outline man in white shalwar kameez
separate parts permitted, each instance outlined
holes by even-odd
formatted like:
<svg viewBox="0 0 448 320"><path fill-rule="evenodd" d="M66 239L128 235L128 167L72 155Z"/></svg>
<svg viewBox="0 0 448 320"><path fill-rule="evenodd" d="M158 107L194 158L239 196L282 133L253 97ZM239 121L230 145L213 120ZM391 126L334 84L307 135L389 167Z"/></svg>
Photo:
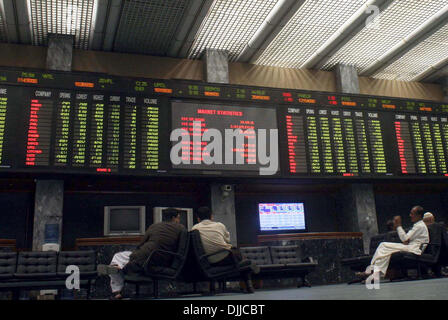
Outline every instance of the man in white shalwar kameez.
<svg viewBox="0 0 448 320"><path fill-rule="evenodd" d="M424 209L418 205L412 208L410 214L411 220L414 224L411 230L406 233L401 226L401 217L399 216L394 217L394 223L400 239L403 243L382 242L378 247L371 261L371 266L367 268L365 274L370 276L372 268L375 273L376 272L380 271L383 276L386 274L392 253L403 252L409 252L418 255L422 254L421 244L429 243L429 233L426 225L423 221Z"/></svg>

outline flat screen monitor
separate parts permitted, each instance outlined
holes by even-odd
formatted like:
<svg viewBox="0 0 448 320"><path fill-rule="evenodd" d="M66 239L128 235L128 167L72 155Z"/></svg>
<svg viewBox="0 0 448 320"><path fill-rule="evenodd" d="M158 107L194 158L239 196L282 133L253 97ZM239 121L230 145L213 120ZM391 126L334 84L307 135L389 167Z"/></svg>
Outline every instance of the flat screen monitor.
<svg viewBox="0 0 448 320"><path fill-rule="evenodd" d="M306 230L305 216L304 203L259 203L259 211L260 231L291 231L293 230L302 231Z"/></svg>
<svg viewBox="0 0 448 320"><path fill-rule="evenodd" d="M143 235L145 232L145 206L106 206L104 209L104 236L127 235Z"/></svg>

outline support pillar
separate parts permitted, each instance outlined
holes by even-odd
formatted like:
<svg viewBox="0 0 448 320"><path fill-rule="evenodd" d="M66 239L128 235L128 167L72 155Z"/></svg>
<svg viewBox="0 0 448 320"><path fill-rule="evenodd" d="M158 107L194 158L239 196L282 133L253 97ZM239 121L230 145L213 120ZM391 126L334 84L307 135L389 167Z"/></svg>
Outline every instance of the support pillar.
<svg viewBox="0 0 448 320"><path fill-rule="evenodd" d="M56 243L61 244L62 232L63 195L64 197L63 181L57 180L36 180L35 204L34 209L33 238L33 251L38 251L42 250L42 245L47 242Z"/></svg>
<svg viewBox="0 0 448 320"><path fill-rule="evenodd" d="M226 190L225 187L227 185L213 184L211 186L211 207L213 213L213 217L214 221L223 223L227 228L230 234L232 246L237 246L237 230L236 226L235 205L235 199L234 188L232 185L231 190Z"/></svg>
<svg viewBox="0 0 448 320"><path fill-rule="evenodd" d="M231 190L226 189L225 185L217 184L212 184L210 188L211 190L211 207L214 217L214 221L223 223L227 228L230 234L232 245L237 246L237 235L235 209L235 203L234 188L232 185ZM207 49L204 55L205 67L205 76L206 82L229 84L228 54L226 51L211 49Z"/></svg>
<svg viewBox="0 0 448 320"><path fill-rule="evenodd" d="M348 231L359 232L363 233L364 252L368 254L369 248L370 238L378 233L378 227L374 193L372 184L351 184L344 200L346 202L343 217L343 228ZM336 67L336 72L337 88L340 93L355 94L359 94L360 92L358 75L355 66L351 65L338 64Z"/></svg>
<svg viewBox="0 0 448 320"><path fill-rule="evenodd" d="M343 230L341 231L354 232L363 232L363 239L364 251L367 255L369 252L369 246L371 237L378 234L378 227L376 209L374 193L372 184L352 184L345 190L343 199L344 203L344 207L340 222L342 224Z"/></svg>
<svg viewBox="0 0 448 320"><path fill-rule="evenodd" d="M64 182L61 180L36 180L33 232L33 250L37 251L42 250L42 245L46 243L56 243L61 245L62 233ZM48 38L47 65L47 69L61 71L71 71L72 67L72 62L73 46L74 40L73 36L50 34Z"/></svg>
<svg viewBox="0 0 448 320"><path fill-rule="evenodd" d="M74 40L73 36L56 34L48 34L48 46L47 55L46 66L48 70L65 71L71 71L72 69L73 48Z"/></svg>
<svg viewBox="0 0 448 320"><path fill-rule="evenodd" d="M228 52L223 50L210 49L206 49L204 56L205 68L205 76L206 82L228 84L229 82Z"/></svg>
<svg viewBox="0 0 448 320"><path fill-rule="evenodd" d="M339 64L335 66L336 75L336 79L338 92L342 93L355 94L359 94L360 92L359 81L357 71L355 66L349 65Z"/></svg>

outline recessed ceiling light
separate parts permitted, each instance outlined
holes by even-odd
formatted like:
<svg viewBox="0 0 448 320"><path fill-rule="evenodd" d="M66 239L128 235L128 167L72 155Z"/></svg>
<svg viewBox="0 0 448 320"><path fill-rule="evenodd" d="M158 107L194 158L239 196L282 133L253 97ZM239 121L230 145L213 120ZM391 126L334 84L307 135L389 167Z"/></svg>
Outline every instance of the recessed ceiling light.
<svg viewBox="0 0 448 320"><path fill-rule="evenodd" d="M448 58L448 23L432 35L407 52L397 60L373 75L374 78L396 80L407 81L411 81L426 70L439 63L439 62Z"/></svg>
<svg viewBox="0 0 448 320"><path fill-rule="evenodd" d="M300 68L341 26L367 2L366 0L346 0L342 1L326 0L307 0L268 46L260 56L256 59L255 64L262 65L292 68Z"/></svg>
<svg viewBox="0 0 448 320"><path fill-rule="evenodd" d="M445 7L448 3L447 1L437 1L408 0L404 1L394 1L369 25L365 27L333 55L322 69L330 70L338 63L355 65L359 72L376 62L383 54L396 45L429 19Z"/></svg>
<svg viewBox="0 0 448 320"><path fill-rule="evenodd" d="M48 33L52 33L75 36L75 47L81 49L88 49L89 45L91 28L92 24L95 0L30 0L30 12L34 45L47 45L47 41Z"/></svg>
<svg viewBox="0 0 448 320"><path fill-rule="evenodd" d="M188 55L189 59L196 59L200 57L205 49L210 49L227 50L229 53L229 60L234 61L244 49L246 45L264 21L276 4L278 0L254 0L250 1L244 0L215 0L198 31L193 44Z"/></svg>

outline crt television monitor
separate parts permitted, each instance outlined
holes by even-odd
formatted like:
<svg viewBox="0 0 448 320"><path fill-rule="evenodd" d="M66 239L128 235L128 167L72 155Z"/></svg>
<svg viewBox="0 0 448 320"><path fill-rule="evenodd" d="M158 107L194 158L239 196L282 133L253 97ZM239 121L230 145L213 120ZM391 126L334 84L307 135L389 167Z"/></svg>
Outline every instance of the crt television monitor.
<svg viewBox="0 0 448 320"><path fill-rule="evenodd" d="M259 203L259 211L260 231L264 232L275 231L306 231L305 214L304 203L300 202L301 203Z"/></svg>
<svg viewBox="0 0 448 320"><path fill-rule="evenodd" d="M145 232L145 206L104 206L104 236L130 235L143 235Z"/></svg>
<svg viewBox="0 0 448 320"><path fill-rule="evenodd" d="M186 229L190 231L193 225L193 209L191 208L180 208L176 207L175 209L177 209L180 213L180 223L184 225ZM169 221L169 217L166 217L168 216L164 214L164 211L169 208L167 207L154 207L153 212L153 222L156 223L164 221Z"/></svg>

